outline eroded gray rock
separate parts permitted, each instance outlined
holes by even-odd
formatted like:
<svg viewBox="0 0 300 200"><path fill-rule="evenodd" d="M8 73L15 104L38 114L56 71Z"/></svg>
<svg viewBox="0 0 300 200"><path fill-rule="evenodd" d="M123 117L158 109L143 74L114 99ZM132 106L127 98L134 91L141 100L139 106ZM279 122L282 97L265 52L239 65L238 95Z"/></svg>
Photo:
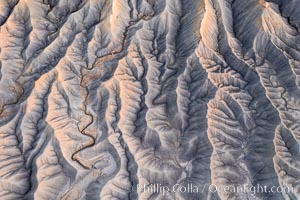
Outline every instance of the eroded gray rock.
<svg viewBox="0 0 300 200"><path fill-rule="evenodd" d="M33 199L39 200L62 199L76 200L81 199L117 199L121 200L132 199L212 199L300 199L300 154L299 150L300 136L300 67L299 0L279 1L249 0L127 0L1 0L0 6L0 200ZM266 189L256 192L260 186Z"/></svg>

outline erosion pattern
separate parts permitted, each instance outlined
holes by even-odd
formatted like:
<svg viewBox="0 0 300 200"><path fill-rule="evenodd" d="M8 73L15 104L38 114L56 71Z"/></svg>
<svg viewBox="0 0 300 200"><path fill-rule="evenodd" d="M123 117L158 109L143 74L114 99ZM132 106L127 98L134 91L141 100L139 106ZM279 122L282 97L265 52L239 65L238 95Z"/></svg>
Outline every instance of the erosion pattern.
<svg viewBox="0 0 300 200"><path fill-rule="evenodd" d="M32 199L41 200L67 199L71 200L84 199L92 200L127 199L213 199L300 199L300 102L300 0L275 0L271 1L257 0L0 0L0 200ZM241 192L210 191L206 186L211 185L236 187L264 185L268 188L278 186L294 188L289 192L261 192L257 193ZM137 185L146 185L159 184L170 187L193 185L204 189L196 193L177 190L165 194L153 191L138 190Z"/></svg>

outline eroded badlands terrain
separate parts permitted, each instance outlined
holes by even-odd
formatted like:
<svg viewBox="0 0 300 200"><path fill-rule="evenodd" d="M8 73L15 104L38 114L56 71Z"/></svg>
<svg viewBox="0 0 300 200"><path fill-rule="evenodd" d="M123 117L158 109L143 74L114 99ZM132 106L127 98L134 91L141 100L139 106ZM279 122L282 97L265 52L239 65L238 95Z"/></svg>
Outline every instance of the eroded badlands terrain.
<svg viewBox="0 0 300 200"><path fill-rule="evenodd" d="M0 200L53 200L57 199L74 200L179 199L186 200L217 199L264 199L275 200L300 198L300 17L300 0L76 0L0 0ZM208 186L229 187L255 186L259 184L269 189L276 187L288 187L294 189L289 192L229 192L221 189L216 191ZM154 184L172 189L166 193L142 189L138 186L150 186ZM198 192L183 192L182 188L190 185L200 188Z"/></svg>

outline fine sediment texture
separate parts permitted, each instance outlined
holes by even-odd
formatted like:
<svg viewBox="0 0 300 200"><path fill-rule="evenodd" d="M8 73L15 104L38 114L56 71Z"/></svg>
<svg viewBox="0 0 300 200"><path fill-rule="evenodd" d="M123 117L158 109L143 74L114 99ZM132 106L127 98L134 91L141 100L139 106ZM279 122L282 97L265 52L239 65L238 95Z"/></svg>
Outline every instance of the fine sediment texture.
<svg viewBox="0 0 300 200"><path fill-rule="evenodd" d="M147 199L170 200L268 199L273 200L288 199L295 200L300 198L300 7L300 0L0 0L0 200L54 200L58 199L65 200L124 200ZM234 188L257 187L266 187L266 191L229 191ZM161 188L170 189L162 192Z"/></svg>

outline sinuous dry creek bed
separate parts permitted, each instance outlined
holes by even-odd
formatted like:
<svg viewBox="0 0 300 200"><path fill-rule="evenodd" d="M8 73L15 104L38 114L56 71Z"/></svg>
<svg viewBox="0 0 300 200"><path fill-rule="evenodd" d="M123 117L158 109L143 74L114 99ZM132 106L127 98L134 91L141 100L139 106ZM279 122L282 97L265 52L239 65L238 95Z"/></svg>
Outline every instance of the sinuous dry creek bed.
<svg viewBox="0 0 300 200"><path fill-rule="evenodd" d="M300 199L300 0L69 0L0 0L0 200L53 200L58 199L79 200L174 199L178 200L259 199ZM208 188L212 185L222 187L265 186L268 190L273 187L288 187L294 190L287 192L239 192L213 191ZM176 185L176 189L166 193L142 189L138 187L155 185L167 188ZM184 192L178 189L190 185L200 188L199 192Z"/></svg>

